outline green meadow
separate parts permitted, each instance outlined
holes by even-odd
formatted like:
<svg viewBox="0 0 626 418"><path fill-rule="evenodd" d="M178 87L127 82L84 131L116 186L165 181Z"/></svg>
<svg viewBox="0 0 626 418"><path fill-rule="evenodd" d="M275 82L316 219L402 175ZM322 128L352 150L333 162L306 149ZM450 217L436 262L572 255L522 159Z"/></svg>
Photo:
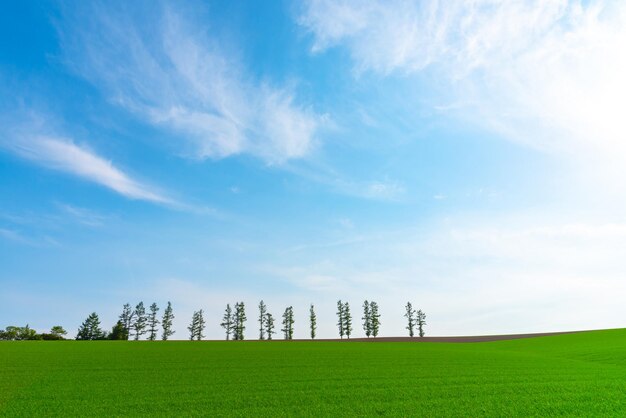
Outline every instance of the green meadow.
<svg viewBox="0 0 626 418"><path fill-rule="evenodd" d="M232 342L32 341L0 342L0 416L6 416L317 416L380 415L425 416L540 416L581 415L626 416L626 330L609 330L545 337L484 343L393 343L350 342L254 341Z"/></svg>

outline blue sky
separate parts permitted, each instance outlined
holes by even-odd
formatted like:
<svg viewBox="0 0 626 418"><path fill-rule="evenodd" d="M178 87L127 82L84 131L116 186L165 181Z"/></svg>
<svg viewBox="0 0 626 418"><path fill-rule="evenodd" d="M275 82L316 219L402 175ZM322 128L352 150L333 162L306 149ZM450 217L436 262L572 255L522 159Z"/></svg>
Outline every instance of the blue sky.
<svg viewBox="0 0 626 418"><path fill-rule="evenodd" d="M317 305L321 337L334 336L334 305L337 299L349 300L356 312L365 298L380 301L384 335L403 335L403 306L408 299L427 313L430 335L518 332L617 327L624 316L626 226L624 98L626 94L626 7L619 1L441 1L317 1L293 2L46 2L3 5L0 27L0 326L28 323L41 331L59 322L71 331L94 309L110 327L125 302L173 302L179 339L194 309L207 311L207 337L220 338L219 318L226 303L245 300L251 319L260 298L277 317L291 304L296 312L296 337L305 337L308 303Z"/></svg>

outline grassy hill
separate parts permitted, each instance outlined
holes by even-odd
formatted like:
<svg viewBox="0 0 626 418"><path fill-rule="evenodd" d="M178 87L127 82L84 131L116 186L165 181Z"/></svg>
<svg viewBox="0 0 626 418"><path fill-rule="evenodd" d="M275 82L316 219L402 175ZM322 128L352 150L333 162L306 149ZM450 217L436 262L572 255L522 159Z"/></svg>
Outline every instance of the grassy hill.
<svg viewBox="0 0 626 418"><path fill-rule="evenodd" d="M272 416L419 415L423 416L584 415L626 416L626 330L609 330L516 340L481 343L452 343L282 342L99 342L0 342L0 416L78 415L135 415Z"/></svg>

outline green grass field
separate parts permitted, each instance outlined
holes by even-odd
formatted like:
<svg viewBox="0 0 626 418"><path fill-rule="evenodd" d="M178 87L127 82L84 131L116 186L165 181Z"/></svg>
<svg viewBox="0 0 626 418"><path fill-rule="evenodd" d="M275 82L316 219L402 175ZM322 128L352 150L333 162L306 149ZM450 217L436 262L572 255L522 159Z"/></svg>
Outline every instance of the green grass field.
<svg viewBox="0 0 626 418"><path fill-rule="evenodd" d="M535 416L580 415L626 416L626 330L609 330L529 339L481 343L455 343L263 342L52 342L0 342L0 416L168 415L173 416L335 416L358 415L449 416Z"/></svg>

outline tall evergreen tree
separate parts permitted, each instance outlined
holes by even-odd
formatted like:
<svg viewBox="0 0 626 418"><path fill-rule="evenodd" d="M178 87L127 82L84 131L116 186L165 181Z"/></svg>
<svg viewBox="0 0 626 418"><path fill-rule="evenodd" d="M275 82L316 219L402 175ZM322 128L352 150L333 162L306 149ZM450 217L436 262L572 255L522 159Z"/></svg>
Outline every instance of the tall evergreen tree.
<svg viewBox="0 0 626 418"><path fill-rule="evenodd" d="M192 316L192 320L190 324L187 328L188 329L190 333L190 338L189 336L190 341L192 341L197 338L196 337L198 329L198 312L196 311L195 310Z"/></svg>
<svg viewBox="0 0 626 418"><path fill-rule="evenodd" d="M106 334L100 327L101 324L98 316L94 311L91 315L91 336L93 340L98 340L106 338Z"/></svg>
<svg viewBox="0 0 626 418"><path fill-rule="evenodd" d="M406 312L404 316L407 318L408 324L406 328L409 332L410 337L414 337L415 317L415 311L412 307L412 304L408 301L405 307Z"/></svg>
<svg viewBox="0 0 626 418"><path fill-rule="evenodd" d="M293 308L291 305L289 308L289 314L288 318L289 322L289 332L288 334L289 340L293 339L294 329L294 322L295 324Z"/></svg>
<svg viewBox="0 0 626 418"><path fill-rule="evenodd" d="M344 333L347 337L349 339L351 335L353 329L352 326L352 316L351 318L349 303L345 302L343 307L344 323Z"/></svg>
<svg viewBox="0 0 626 418"><path fill-rule="evenodd" d="M372 301L370 304L371 329L371 332L373 337L377 337L380 329L380 316L378 308L378 304L376 302Z"/></svg>
<svg viewBox="0 0 626 418"><path fill-rule="evenodd" d="M123 320L118 320L115 326L113 327L111 332L108 337L109 340L128 340L128 333L122 321Z"/></svg>
<svg viewBox="0 0 626 418"><path fill-rule="evenodd" d="M90 315L79 327L78 332L77 330L76 340L90 340L93 338L90 338L91 334L90 329Z"/></svg>
<svg viewBox="0 0 626 418"><path fill-rule="evenodd" d="M226 334L226 341L230 340L231 333L233 333L234 329L234 321L232 309L231 310L230 304L227 304L221 325L225 330Z"/></svg>
<svg viewBox="0 0 626 418"><path fill-rule="evenodd" d="M267 307L264 302L265 301L261 300L258 307L259 307L259 339L264 341L265 337L265 316L267 311Z"/></svg>
<svg viewBox="0 0 626 418"><path fill-rule="evenodd" d="M78 331L76 339L79 340L97 340L105 338L105 334L100 327L100 321L97 313L93 312L87 318L81 325Z"/></svg>
<svg viewBox="0 0 626 418"><path fill-rule="evenodd" d="M372 320L371 313L370 304L367 299L366 301L365 299L363 306L364 312L364 316L362 317L363 323L363 328L367 337L369 338L371 336L372 332Z"/></svg>
<svg viewBox="0 0 626 418"><path fill-rule="evenodd" d="M234 334L234 340L244 340L245 322L247 319L245 312L245 307L244 302L239 302L235 304L234 321L235 325Z"/></svg>
<svg viewBox="0 0 626 418"><path fill-rule="evenodd" d="M127 341L130 334L132 321L133 319L133 311L130 304L128 303L127 303L123 305L123 310L119 317L119 319L122 323L125 330L126 339Z"/></svg>
<svg viewBox="0 0 626 418"><path fill-rule="evenodd" d="M157 314L159 309L156 303L150 304L150 313L148 317L149 335L148 339L151 341L155 341L157 336L157 327L160 322L157 318Z"/></svg>
<svg viewBox="0 0 626 418"><path fill-rule="evenodd" d="M268 340L272 340L272 335L275 334L274 327L275 329L274 321L275 323L275 321L271 313L267 312L265 318L265 327L267 334L267 338Z"/></svg>
<svg viewBox="0 0 626 418"><path fill-rule="evenodd" d="M203 316L203 311L202 309L196 313L197 318L196 319L196 334L195 336L197 341L198 341L202 340L205 336L203 333L206 327L206 323Z"/></svg>
<svg viewBox="0 0 626 418"><path fill-rule="evenodd" d="M133 314L133 321L131 327L134 333L134 340L138 341L142 335L146 333L146 328L148 320L143 302L139 302L139 304L137 305Z"/></svg>
<svg viewBox="0 0 626 418"><path fill-rule="evenodd" d="M419 334L420 337L424 337L425 334L423 329L426 324L425 319L426 321L426 315L422 310L418 310L416 314L416 323L418 328Z"/></svg>
<svg viewBox="0 0 626 418"><path fill-rule="evenodd" d="M315 339L316 335L316 331L317 327L316 322L316 315L314 310L314 306L312 303L310 306L310 331L311 339Z"/></svg>
<svg viewBox="0 0 626 418"><path fill-rule="evenodd" d="M338 322L337 324L339 331L340 338L343 339L344 334L345 330L344 319L344 306L341 300L340 299L337 303L337 310Z"/></svg>
<svg viewBox="0 0 626 418"><path fill-rule="evenodd" d="M293 337L293 327L294 321L293 308L294 307L290 306L285 309L283 316L283 322L282 320L283 327L281 330L283 331L285 340L291 340Z"/></svg>
<svg viewBox="0 0 626 418"><path fill-rule="evenodd" d="M162 337L162 341L166 341L176 332L172 328L174 316L172 307L171 302L168 301L168 303L163 315L162 320L162 330L163 328Z"/></svg>
<svg viewBox="0 0 626 418"><path fill-rule="evenodd" d="M239 302L236 302L234 306L233 315L233 327L232 331L233 339L235 341L239 340L238 327L238 319L237 317L239 309Z"/></svg>
<svg viewBox="0 0 626 418"><path fill-rule="evenodd" d="M203 333L205 329L205 321L203 317L203 311L202 309L198 311L194 311L191 324L187 327L190 333L190 340L194 340L199 341L203 339L205 335Z"/></svg>

